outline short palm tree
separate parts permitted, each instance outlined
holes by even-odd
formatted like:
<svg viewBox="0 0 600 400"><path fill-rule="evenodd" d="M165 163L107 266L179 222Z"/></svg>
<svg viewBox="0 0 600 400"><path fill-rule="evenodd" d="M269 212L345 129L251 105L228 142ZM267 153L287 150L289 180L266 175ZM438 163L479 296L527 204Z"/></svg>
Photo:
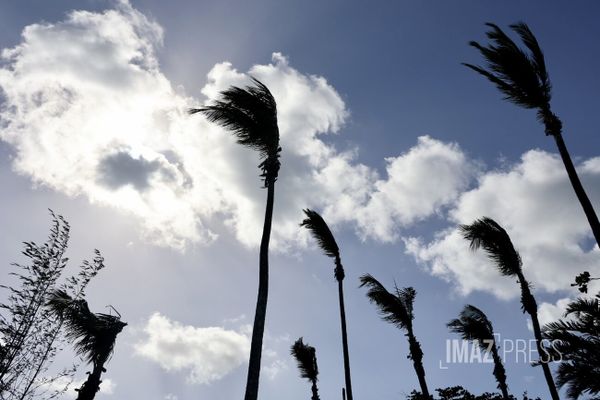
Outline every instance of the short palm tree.
<svg viewBox="0 0 600 400"><path fill-rule="evenodd" d="M571 398L576 399L583 395L600 397L600 293L593 298L580 298L570 303L567 307L565 315L566 319L548 324L544 327L544 338L552 342L550 353L560 364L556 371L558 386L567 386L567 395Z"/></svg>
<svg viewBox="0 0 600 400"><path fill-rule="evenodd" d="M104 366L114 351L116 337L127 324L120 320L120 316L116 316L99 313L95 314L90 311L86 301L82 299L74 299L62 290L55 290L50 294L47 304L51 312L63 317L67 340L72 341L78 355L83 356L86 361L94 366L86 381L78 391L77 400L90 400L94 398L100 386L102 373L106 371Z"/></svg>
<svg viewBox="0 0 600 400"><path fill-rule="evenodd" d="M348 400L353 400L350 369L346 320L343 290L343 281L345 274L341 261L339 249L334 237L326 223L318 213L307 208L304 212L307 218L302 221L301 225L307 228L311 233L326 256L333 258L335 263L334 276L338 283L338 291L341 325L345 376L346 394Z"/></svg>
<svg viewBox="0 0 600 400"><path fill-rule="evenodd" d="M411 287L400 289L395 286L395 294L388 292L383 285L372 276L367 274L360 278L361 283L360 287L368 287L367 298L377 306L382 317L382 319L393 324L398 328L404 331L409 343L409 358L413 361L413 365L419 381L422 396L428 400L430 396L425 377L425 371L423 365L423 352L420 344L416 338L414 333L413 326L414 315L413 310L413 305L416 295L416 291Z"/></svg>
<svg viewBox="0 0 600 400"><path fill-rule="evenodd" d="M469 225L461 225L460 229L465 239L469 240L472 251L482 247L489 257L496 265L502 275L517 278L521 288L521 298L522 310L530 315L538 351L540 356L549 354L542 344L542 336L537 311L537 303L531 292L529 283L523 274L521 257L513 245L508 234L500 225L490 218L484 217ZM541 359L540 362L553 400L558 400L559 398L547 360Z"/></svg>
<svg viewBox="0 0 600 400"><path fill-rule="evenodd" d="M303 343L303 338L299 338L291 347L291 354L296 359L298 367L300 371L301 377L310 381L312 393L311 400L319 400L317 384L318 378L318 368L315 348L307 344Z"/></svg>
<svg viewBox="0 0 600 400"><path fill-rule="evenodd" d="M562 122L551 110L550 104L551 96L551 83L548 76L543 53L536 38L525 23L517 23L510 26L520 37L529 51L529 54L517 46L496 24L487 23L491 29L487 33L487 37L493 42L487 48L474 41L469 44L478 49L487 63L488 70L475 65L465 63L464 65L479 73L495 84L500 91L504 94L506 99L520 106L530 109L537 109L537 118L545 125L545 134L554 138L572 186L587 218L599 247L600 245L600 222L578 176L562 136Z"/></svg>
<svg viewBox="0 0 600 400"><path fill-rule="evenodd" d="M231 131L236 137L238 143L257 151L262 161L259 167L262 172L261 176L267 189L267 199L265 216L259 256L259 283L250 354L245 400L256 400L258 395L262 349L267 307L269 270L268 263L268 253L272 221L275 183L277 179L280 166L279 158L281 150L279 143L279 131L277 121L277 109L275 100L268 88L258 80L253 78L254 85L243 88L233 86L221 93L222 99L209 106L190 110L191 114L200 113L206 116L209 121L214 122Z"/></svg>
<svg viewBox="0 0 600 400"><path fill-rule="evenodd" d="M506 372L498 352L497 344L494 337L493 326L483 311L472 305L466 305L460 314L458 319L451 320L447 325L452 332L460 334L462 339L476 342L482 351L491 353L494 363L493 374L498 383L498 389L500 389L504 400L510 400L506 379Z"/></svg>

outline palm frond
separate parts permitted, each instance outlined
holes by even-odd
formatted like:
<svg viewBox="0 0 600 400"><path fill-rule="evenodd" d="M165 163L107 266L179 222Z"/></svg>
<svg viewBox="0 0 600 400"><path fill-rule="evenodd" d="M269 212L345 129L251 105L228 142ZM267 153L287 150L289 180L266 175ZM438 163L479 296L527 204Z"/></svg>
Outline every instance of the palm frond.
<svg viewBox="0 0 600 400"><path fill-rule="evenodd" d="M493 332L493 328L491 323L483 311L472 305L466 305L460 314L458 319L451 320L447 325L450 330L451 331L460 335L465 340L478 341L478 343L482 349L487 350L488 347L485 341L494 340Z"/></svg>
<svg viewBox="0 0 600 400"><path fill-rule="evenodd" d="M90 311L86 301L82 299L74 299L63 290L56 290L51 292L47 301L47 305L50 311L62 317L65 325L67 339L73 342L77 354L83 357L88 363L103 364L108 360L113 352L117 334L118 335L127 324L121 321L118 317L101 313L95 314Z"/></svg>
<svg viewBox="0 0 600 400"><path fill-rule="evenodd" d="M257 79L252 78L254 85L243 88L233 86L221 93L222 99L216 101L211 105L189 110L190 114L201 113L210 121L214 122L229 130L236 136L238 143L251 148L259 152L261 158L276 157L280 151L279 144L279 132L277 122L277 112L276 101L267 87Z"/></svg>
<svg viewBox="0 0 600 400"><path fill-rule="evenodd" d="M400 290L396 288L396 296L386 290L382 284L369 274L366 274L360 277L361 287L368 287L367 296L371 302L377 306L382 319L395 325L399 328L408 330L412 326L413 315L412 311L413 303L416 293L413 288L406 288Z"/></svg>
<svg viewBox="0 0 600 400"><path fill-rule="evenodd" d="M296 360L302 378L308 379L312 382L316 382L318 379L318 368L315 348L307 344L303 343L303 339L301 336L291 347L291 354Z"/></svg>
<svg viewBox="0 0 600 400"><path fill-rule="evenodd" d="M513 276L521 272L522 261L520 255L515 249L506 231L497 223L492 218L484 217L475 221L470 225L461 225L459 229L462 233L464 238L470 242L470 246L472 250L483 248L489 258L493 260L501 273L506 276Z"/></svg>
<svg viewBox="0 0 600 400"><path fill-rule="evenodd" d="M556 371L557 382L560 387L566 386L568 397L575 399L585 394L596 396L600 394L600 293L594 298L579 298L569 304L566 310L565 317L570 317L544 325L543 333L544 338L552 344L548 349L552 358L560 363Z"/></svg>
<svg viewBox="0 0 600 400"><path fill-rule="evenodd" d="M505 94L505 99L527 108L547 108L551 98L551 84L547 72L543 54L535 37L527 25L521 22L510 26L521 38L530 53L525 52L496 25L491 23L486 24L490 29L486 34L491 43L486 47L474 41L468 43L481 53L486 62L487 69L471 64L463 64L482 75L496 85L501 92Z"/></svg>
<svg viewBox="0 0 600 400"><path fill-rule="evenodd" d="M311 233L313 237L317 242L319 246L327 256L334 258L339 258L339 249L334 237L325 221L323 219L317 212L309 209L303 210L307 217L307 218L302 221L300 225L308 229Z"/></svg>

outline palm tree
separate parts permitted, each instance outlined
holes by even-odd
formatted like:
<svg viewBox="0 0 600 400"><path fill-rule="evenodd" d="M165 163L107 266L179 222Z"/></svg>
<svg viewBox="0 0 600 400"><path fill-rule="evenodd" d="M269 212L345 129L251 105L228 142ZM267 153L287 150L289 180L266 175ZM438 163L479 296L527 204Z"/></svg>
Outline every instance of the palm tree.
<svg viewBox="0 0 600 400"><path fill-rule="evenodd" d="M304 212L307 217L300 225L306 227L311 233L326 256L333 258L335 263L334 276L338 283L338 291L341 325L345 376L346 394L348 400L353 400L349 359L346 319L345 313L343 289L343 281L345 274L341 261L339 249L334 237L326 223L318 213L307 208Z"/></svg>
<svg viewBox="0 0 600 400"><path fill-rule="evenodd" d="M265 216L259 256L259 283L250 354L245 396L245 400L257 400L258 394L262 348L267 306L269 270L268 263L268 252L272 221L275 183L277 179L280 166L279 158L281 150L279 143L279 131L277 121L277 109L275 100L268 88L258 80L253 78L254 85L243 88L233 86L221 93L222 99L209 106L189 110L191 114L200 113L206 116L209 121L214 122L231 131L236 137L238 143L257 151L262 161L259 166L262 172L261 176L267 189L267 199Z"/></svg>
<svg viewBox="0 0 600 400"><path fill-rule="evenodd" d="M489 257L494 262L502 275L517 278L521 288L521 298L522 310L530 315L539 355L548 354L542 343L542 336L537 313L537 303L531 292L529 283L523 274L521 257L513 245L508 234L500 225L490 218L484 217L469 225L461 225L460 229L465 239L469 240L472 251L482 247ZM559 396L554 383L547 359L539 359L553 400L558 400Z"/></svg>
<svg viewBox="0 0 600 400"><path fill-rule="evenodd" d="M414 316L413 309L413 305L416 295L416 291L411 287L400 289L396 286L395 289L395 294L388 292L382 284L369 274L364 274L360 279L361 283L360 287L368 287L367 296L371 302L375 304L378 308L383 320L391 323L400 329L404 331L409 343L409 358L412 359L414 368L418 378L423 398L430 399L430 396L425 377L425 371L423 365L423 353L420 344L414 335L413 324Z"/></svg>
<svg viewBox="0 0 600 400"><path fill-rule="evenodd" d="M83 356L86 361L93 365L93 371L89 373L86 382L79 388L77 400L92 400L100 387L102 373L107 371L104 366L114 351L116 337L127 324L121 321L120 317L101 313L95 314L90 311L86 301L82 299L74 299L63 290L56 290L51 292L47 303L49 310L64 319L67 340L72 341L78 355Z"/></svg>
<svg viewBox="0 0 600 400"><path fill-rule="evenodd" d="M593 298L580 298L570 303L567 307L564 319L548 324L544 328L544 337L552 343L550 354L560 363L557 372L557 382L560 387L567 386L567 395L571 398L576 399L582 395L600 396L600 293Z"/></svg>
<svg viewBox="0 0 600 400"><path fill-rule="evenodd" d="M315 348L307 344L303 343L303 339L301 336L291 347L291 354L296 359L298 367L300 371L301 377L310 381L312 393L311 400L319 400L317 384L318 378L318 368Z"/></svg>
<svg viewBox="0 0 600 400"><path fill-rule="evenodd" d="M600 222L578 176L562 136L562 122L551 110L550 104L551 96L551 84L547 72L543 53L534 35L525 23L517 23L510 26L520 37L530 53L527 53L520 48L495 24L487 23L491 30L487 32L487 36L493 43L486 48L473 40L470 45L478 49L487 63L487 70L479 66L466 63L464 65L482 75L495 84L500 91L505 95L505 99L528 109L537 109L537 119L544 124L546 135L554 138L572 186L587 218L597 243L600 247Z"/></svg>
<svg viewBox="0 0 600 400"><path fill-rule="evenodd" d="M460 334L463 340L475 341L479 345L481 350L485 352L491 352L494 363L493 373L498 383L498 389L500 389L504 400L510 400L507 386L505 369L498 353L497 345L494 337L493 326L483 311L472 305L466 305L460 314L458 319L451 320L447 325L452 332Z"/></svg>

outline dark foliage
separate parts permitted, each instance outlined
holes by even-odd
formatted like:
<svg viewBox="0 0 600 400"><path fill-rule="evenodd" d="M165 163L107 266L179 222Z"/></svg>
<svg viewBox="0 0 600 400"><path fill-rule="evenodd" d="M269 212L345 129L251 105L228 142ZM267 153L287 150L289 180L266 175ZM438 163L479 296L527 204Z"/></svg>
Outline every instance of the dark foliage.
<svg viewBox="0 0 600 400"><path fill-rule="evenodd" d="M312 386L312 400L319 400L317 385L316 384L318 380L318 368L315 348L303 342L303 338L299 338L291 347L291 354L296 360L298 368L302 377L310 381Z"/></svg>
<svg viewBox="0 0 600 400"><path fill-rule="evenodd" d="M552 342L550 349L552 357L560 363L556 371L557 382L560 387L567 386L567 395L571 398L576 399L584 395L600 397L600 293L593 298L580 298L570 303L567 307L564 319L546 325L543 330L544 338Z"/></svg>

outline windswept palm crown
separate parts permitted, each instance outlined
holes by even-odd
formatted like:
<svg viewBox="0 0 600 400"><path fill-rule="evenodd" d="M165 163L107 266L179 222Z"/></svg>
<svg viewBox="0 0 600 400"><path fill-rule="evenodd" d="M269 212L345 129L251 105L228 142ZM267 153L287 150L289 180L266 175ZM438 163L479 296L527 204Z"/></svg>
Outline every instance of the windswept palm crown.
<svg viewBox="0 0 600 400"><path fill-rule="evenodd" d="M318 368L315 348L307 344L303 343L303 339L301 336L291 347L291 354L296 359L298 368L302 377L310 381L311 385L312 395L311 400L319 400L317 384L318 378Z"/></svg>
<svg viewBox="0 0 600 400"><path fill-rule="evenodd" d="M316 212L309 209L303 210L307 217L302 221L300 225L308 229L311 233L313 237L326 256L334 258L336 266L336 279L340 273L342 280L344 276L343 268L341 267L341 263L339 249L334 237L328 226L322 217Z"/></svg>
<svg viewBox="0 0 600 400"><path fill-rule="evenodd" d="M395 325L400 329L405 330L412 328L412 322L414 318L413 311L413 305L416 295L416 291L411 287L400 289L395 286L395 295L387 291L383 285L372 276L368 273L360 278L361 283L360 287L368 287L367 298L377 306L382 319Z"/></svg>
<svg viewBox="0 0 600 400"><path fill-rule="evenodd" d="M360 287L368 287L367 296L377 307L382 319L393 324L400 329L404 331L409 343L409 357L413 362L413 366L421 388L421 393L425 399L429 399L430 397L425 377L425 371L423 365L423 352L420 344L416 338L413 329L413 322L414 316L413 309L413 305L416 295L416 291L411 287L400 289L395 285L395 294L388 292L382 284L369 274L365 274L360 279L361 283Z"/></svg>
<svg viewBox="0 0 600 400"><path fill-rule="evenodd" d="M501 92L505 94L505 99L523 107L538 110L538 118L545 123L550 122L546 134L550 135L560 132L561 124L557 117L552 114L550 110L551 90L552 86L548 74L543 53L534 35L525 23L521 22L510 26L520 37L530 53L523 50L516 44L496 25L492 23L485 24L491 28L486 34L492 43L486 47L474 41L468 43L479 50L486 61L488 69L468 63L463 64L487 78L498 87ZM556 133L553 129L557 129Z"/></svg>
<svg viewBox="0 0 600 400"><path fill-rule="evenodd" d="M291 354L296 359L298 368L302 377L311 381L318 381L318 368L315 348L303 342L303 338L301 337L291 346Z"/></svg>
<svg viewBox="0 0 600 400"><path fill-rule="evenodd" d="M457 333L465 340L476 341L482 351L491 353L494 363L493 374L498 383L498 387L501 391L504 399L509 400L508 388L506 382L506 374L505 369L497 349L493 330L493 326L483 311L472 305L466 305L460 314L458 319L451 320L447 325L452 332Z"/></svg>
<svg viewBox="0 0 600 400"><path fill-rule="evenodd" d="M127 324L121 321L119 317L101 313L95 314L90 311L86 301L82 299L75 300L63 290L56 290L50 294L47 304L50 310L55 313L63 316L66 329L66 337L74 344L77 354L83 357L87 362L96 365L102 365L107 362L114 350L116 337Z"/></svg>
<svg viewBox="0 0 600 400"><path fill-rule="evenodd" d="M279 131L277 121L277 109L275 100L268 88L259 80L252 78L254 85L243 88L233 86L226 90L221 92L221 100L217 100L211 105L190 110L190 114L203 113L209 121L214 122L231 131L236 137L238 143L257 151L263 161L259 166L263 171L262 177L264 177L266 187L270 181L276 181L279 168L279 154L281 150L279 143Z"/></svg>
<svg viewBox="0 0 600 400"><path fill-rule="evenodd" d="M487 348L487 346L482 340L494 340L492 324L481 310L472 305L466 305L460 314L458 319L451 320L447 325L452 332L457 333L465 340L475 340L479 341L482 347Z"/></svg>
<svg viewBox="0 0 600 400"><path fill-rule="evenodd" d="M498 87L501 92L505 94L505 99L529 109L537 109L537 117L544 125L546 135L553 136L557 146L571 184L589 223L597 243L600 247L600 221L578 175L572 160L562 136L562 122L551 110L550 104L551 96L551 85L545 63L544 55L535 37L527 25L523 23L509 25L521 38L528 51L527 53L517 45L495 24L487 23L491 29L486 33L491 42L486 48L473 40L470 45L478 49L486 61L488 69L464 62L464 65L484 76Z"/></svg>
<svg viewBox="0 0 600 400"><path fill-rule="evenodd" d="M567 307L565 314L566 319L561 320L546 325L543 330L545 339L552 341L551 354L555 360L561 361L556 371L558 386L567 386L567 395L571 398L575 399L583 395L600 396L600 293L593 298L580 298L570 303Z"/></svg>
<svg viewBox="0 0 600 400"><path fill-rule="evenodd" d="M473 251L482 247L486 253L495 263L500 272L506 276L514 276L522 272L522 263L520 255L515 249L507 232L496 222L492 219L487 217L480 218L469 225L461 225L460 228L464 238L470 242L470 247Z"/></svg>

